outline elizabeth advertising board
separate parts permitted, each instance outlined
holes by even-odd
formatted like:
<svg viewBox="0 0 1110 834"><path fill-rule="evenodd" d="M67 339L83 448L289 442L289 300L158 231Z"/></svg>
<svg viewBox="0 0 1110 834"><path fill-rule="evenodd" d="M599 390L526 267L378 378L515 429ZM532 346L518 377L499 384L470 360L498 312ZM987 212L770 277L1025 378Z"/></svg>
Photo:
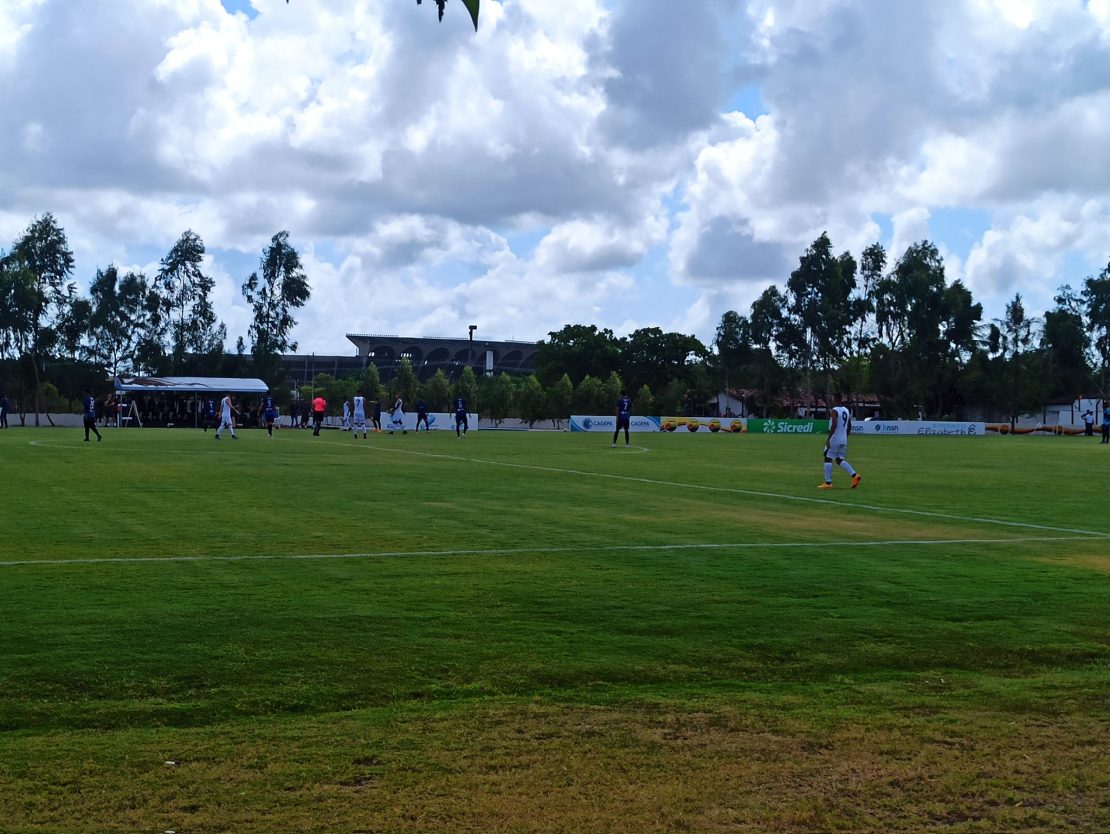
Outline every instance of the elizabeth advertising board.
<svg viewBox="0 0 1110 834"><path fill-rule="evenodd" d="M985 422L922 421L852 421L852 434L876 436L984 436L986 432Z"/></svg>

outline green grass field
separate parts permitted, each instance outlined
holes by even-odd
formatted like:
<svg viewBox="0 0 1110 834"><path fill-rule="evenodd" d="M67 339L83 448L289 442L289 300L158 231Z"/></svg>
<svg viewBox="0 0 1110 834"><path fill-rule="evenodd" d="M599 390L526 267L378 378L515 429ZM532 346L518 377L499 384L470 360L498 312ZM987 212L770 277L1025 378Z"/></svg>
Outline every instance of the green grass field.
<svg viewBox="0 0 1110 834"><path fill-rule="evenodd" d="M856 438L848 449L864 485L819 493L821 437L634 435L632 449L611 449L606 435L518 433L371 435L243 432L238 442L188 430L107 431L103 443L83 443L77 429L0 431L0 553L0 830L16 832L403 832L1100 831L1110 827L1110 452L1086 438Z"/></svg>

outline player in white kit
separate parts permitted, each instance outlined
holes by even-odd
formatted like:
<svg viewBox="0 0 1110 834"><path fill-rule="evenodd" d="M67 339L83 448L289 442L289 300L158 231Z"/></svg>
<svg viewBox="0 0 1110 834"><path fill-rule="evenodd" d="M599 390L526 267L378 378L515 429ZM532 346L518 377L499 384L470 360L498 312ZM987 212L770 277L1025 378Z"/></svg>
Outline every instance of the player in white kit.
<svg viewBox="0 0 1110 834"><path fill-rule="evenodd" d="M407 430L404 427L404 414L402 397L398 395L391 411L391 428L389 433L393 434L395 429L401 429L403 434L407 434Z"/></svg>
<svg viewBox="0 0 1110 834"><path fill-rule="evenodd" d="M360 430L365 440L367 434L366 421L365 399L359 392L353 399L353 431L356 438Z"/></svg>
<svg viewBox="0 0 1110 834"><path fill-rule="evenodd" d="M350 401L344 400L342 407L342 431L351 431L351 415L352 409Z"/></svg>
<svg viewBox="0 0 1110 834"><path fill-rule="evenodd" d="M851 417L848 409L843 406L837 406L832 409L830 417L830 428L824 453L824 482L819 485L819 489L832 489L832 480L833 462L840 466L851 478L851 485L853 489L859 486L861 477L845 458L848 436L851 431Z"/></svg>
<svg viewBox="0 0 1110 834"><path fill-rule="evenodd" d="M215 434L215 439L219 441L221 431L225 428L229 429L233 439L237 439L234 429L233 417L233 413L237 414L238 410L233 407L231 395L226 395L221 401L221 409L220 424L217 428Z"/></svg>

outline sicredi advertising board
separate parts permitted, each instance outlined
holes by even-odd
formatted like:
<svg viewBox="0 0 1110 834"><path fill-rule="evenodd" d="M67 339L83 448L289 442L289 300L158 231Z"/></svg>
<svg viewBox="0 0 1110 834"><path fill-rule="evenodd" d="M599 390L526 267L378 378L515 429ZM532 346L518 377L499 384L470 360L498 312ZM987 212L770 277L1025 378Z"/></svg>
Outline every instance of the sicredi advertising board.
<svg viewBox="0 0 1110 834"><path fill-rule="evenodd" d="M817 420L781 419L758 419L752 418L747 421L747 430L751 433L794 434L827 434L829 430L829 420Z"/></svg>
<svg viewBox="0 0 1110 834"><path fill-rule="evenodd" d="M926 421L852 421L852 433L867 436L983 436L987 433L984 422Z"/></svg>

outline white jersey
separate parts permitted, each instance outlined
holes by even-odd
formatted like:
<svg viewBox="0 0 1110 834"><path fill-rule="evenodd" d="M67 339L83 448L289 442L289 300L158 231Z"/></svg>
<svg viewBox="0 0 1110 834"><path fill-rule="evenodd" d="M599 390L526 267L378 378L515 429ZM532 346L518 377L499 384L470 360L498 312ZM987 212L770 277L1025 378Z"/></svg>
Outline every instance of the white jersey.
<svg viewBox="0 0 1110 834"><path fill-rule="evenodd" d="M353 400L354 410L354 415L356 419L365 419L365 399L361 396L355 396Z"/></svg>
<svg viewBox="0 0 1110 834"><path fill-rule="evenodd" d="M829 440L830 447L842 446L847 444L849 428L851 419L848 409L842 406L838 406L833 408L833 412L837 417L837 424Z"/></svg>
<svg viewBox="0 0 1110 834"><path fill-rule="evenodd" d="M342 408L343 419L349 418L351 411L351 407L348 401L344 401Z"/></svg>
<svg viewBox="0 0 1110 834"><path fill-rule="evenodd" d="M221 402L221 421L226 424L230 425L232 421L232 409L230 397L224 397Z"/></svg>

